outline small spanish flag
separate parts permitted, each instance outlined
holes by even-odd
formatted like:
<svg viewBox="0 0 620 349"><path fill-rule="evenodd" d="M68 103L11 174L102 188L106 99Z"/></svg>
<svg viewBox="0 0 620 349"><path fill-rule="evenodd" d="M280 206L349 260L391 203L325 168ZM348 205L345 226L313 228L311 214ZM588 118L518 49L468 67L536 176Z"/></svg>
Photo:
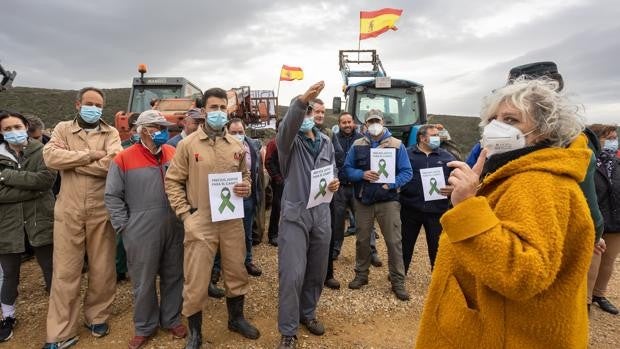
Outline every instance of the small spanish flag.
<svg viewBox="0 0 620 349"><path fill-rule="evenodd" d="M299 67L295 67L283 65L281 71L280 77L280 81L282 81L303 80L304 74L303 75L303 70Z"/></svg>
<svg viewBox="0 0 620 349"><path fill-rule="evenodd" d="M395 26L395 22L399 19L403 11L402 9L385 8L377 11L360 11L360 40L376 37L384 33L390 29L395 30L399 29Z"/></svg>

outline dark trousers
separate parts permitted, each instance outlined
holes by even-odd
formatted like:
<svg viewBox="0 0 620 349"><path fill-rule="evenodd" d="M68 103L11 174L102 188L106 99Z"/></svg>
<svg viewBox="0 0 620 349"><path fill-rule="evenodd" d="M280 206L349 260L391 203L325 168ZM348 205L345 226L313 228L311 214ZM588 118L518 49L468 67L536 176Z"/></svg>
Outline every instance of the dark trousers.
<svg viewBox="0 0 620 349"><path fill-rule="evenodd" d="M245 235L246 253L245 264L251 263L253 258L252 257L252 222L253 222L256 203L256 200L252 198L245 198L244 201L244 214L243 223Z"/></svg>
<svg viewBox="0 0 620 349"><path fill-rule="evenodd" d="M401 227L403 260L405 269L405 273L407 273L413 254L416 241L422 225L425 230L429 259L433 269L437 253L440 234L442 230L440 219L443 213L425 213L410 207L404 206L401 207Z"/></svg>
<svg viewBox="0 0 620 349"><path fill-rule="evenodd" d="M270 217L268 232L268 239L277 239L278 235L278 229L280 218L281 205L281 201L283 190L283 184L279 184L272 181L271 183L272 189L272 201Z"/></svg>
<svg viewBox="0 0 620 349"><path fill-rule="evenodd" d="M126 253L121 234L116 234L116 269L117 275L124 274L128 273L127 262L127 258Z"/></svg>
<svg viewBox="0 0 620 349"><path fill-rule="evenodd" d="M23 253L10 253L8 254L0 254L0 262L4 274L0 300L2 304L10 305L14 305L18 294L18 288L20 276L21 257ZM53 259L53 244L33 248L37 261L42 270L45 282L47 292L49 293L52 281Z"/></svg>
<svg viewBox="0 0 620 349"><path fill-rule="evenodd" d="M334 198L330 207L332 211L332 238L333 242L330 246L329 251L331 257L340 255L340 251L344 242L345 221L348 216L349 219L350 227L355 228L355 219L353 202L355 201L355 195L353 192L353 185L349 184L343 184L338 191L334 193ZM377 233L373 225L372 231L372 235L370 238L370 249L372 254L377 255L377 250L376 243ZM332 275L329 269L327 272L328 276Z"/></svg>
<svg viewBox="0 0 620 349"><path fill-rule="evenodd" d="M333 260L332 256L336 244L338 239L342 240L344 238L343 231L337 231L334 229L335 215L335 207L334 209L335 203L333 199L330 205L330 216L332 231L330 242L327 267L327 272L325 280L330 279L334 277ZM334 236L339 234L339 238ZM336 191L335 195L338 193Z"/></svg>

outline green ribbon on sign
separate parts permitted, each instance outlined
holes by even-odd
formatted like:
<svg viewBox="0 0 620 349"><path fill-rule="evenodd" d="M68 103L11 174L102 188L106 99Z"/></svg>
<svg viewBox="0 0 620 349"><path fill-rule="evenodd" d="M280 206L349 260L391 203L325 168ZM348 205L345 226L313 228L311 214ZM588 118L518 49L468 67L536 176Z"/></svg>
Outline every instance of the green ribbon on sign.
<svg viewBox="0 0 620 349"><path fill-rule="evenodd" d="M325 196L326 194L326 192L327 182L325 178L321 178L320 182L319 183L319 192L315 195L314 199L316 200L319 196Z"/></svg>
<svg viewBox="0 0 620 349"><path fill-rule="evenodd" d="M378 163L379 169L378 168L378 173L379 175L383 174L386 178L389 177L388 173L386 170L386 162L384 159L380 159Z"/></svg>
<svg viewBox="0 0 620 349"><path fill-rule="evenodd" d="M222 188L220 196L222 200L222 202L218 209L218 210L221 214L225 209L227 206L233 213L236 207L231 203L230 199L231 197L231 193L228 187L223 187L225 188Z"/></svg>
<svg viewBox="0 0 620 349"><path fill-rule="evenodd" d="M430 182L431 188L429 192L429 195L432 195L434 191L435 192L438 194L440 194L440 192L438 188L437 187L437 181L434 177L430 179Z"/></svg>

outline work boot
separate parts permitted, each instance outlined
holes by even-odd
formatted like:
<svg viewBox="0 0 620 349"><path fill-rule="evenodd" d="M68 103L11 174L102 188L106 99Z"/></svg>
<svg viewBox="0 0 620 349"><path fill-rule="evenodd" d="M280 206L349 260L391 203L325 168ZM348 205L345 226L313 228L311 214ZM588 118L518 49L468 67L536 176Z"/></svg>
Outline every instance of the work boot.
<svg viewBox="0 0 620 349"><path fill-rule="evenodd" d="M211 282L208 287L208 296L214 298L222 298L225 296L225 292L223 289L219 288L213 283Z"/></svg>
<svg viewBox="0 0 620 349"><path fill-rule="evenodd" d="M363 285L367 285L368 283L368 278L367 276L363 276L359 274L356 273L354 280L351 281L348 286L351 289L360 289Z"/></svg>
<svg viewBox="0 0 620 349"><path fill-rule="evenodd" d="M403 301L407 301L411 298L405 287L403 284L393 284L392 286L392 290L398 299Z"/></svg>
<svg viewBox="0 0 620 349"><path fill-rule="evenodd" d="M260 333L256 327L255 327L246 320L243 313L244 305L244 295L239 295L241 296L226 298L229 319L228 322L228 326L229 330L239 333L243 336L249 339L257 339L260 337Z"/></svg>
<svg viewBox="0 0 620 349"><path fill-rule="evenodd" d="M247 273L252 276L257 277L262 275L262 270L255 265L251 262L249 262L245 264L245 265Z"/></svg>
<svg viewBox="0 0 620 349"><path fill-rule="evenodd" d="M371 265L373 265L375 267L380 267L382 266L382 262L379 257L377 253L372 253L371 256Z"/></svg>
<svg viewBox="0 0 620 349"><path fill-rule="evenodd" d="M337 290L340 289L340 282L334 278L329 278L331 279L327 279L324 283L325 286L331 289Z"/></svg>
<svg viewBox="0 0 620 349"><path fill-rule="evenodd" d="M325 333L325 329L322 323L320 322L315 318L314 319L302 320L300 320L300 323L306 327L309 332L317 336L321 336Z"/></svg>
<svg viewBox="0 0 620 349"><path fill-rule="evenodd" d="M292 349L296 348L297 338L296 336L288 336L282 335L281 338L280 345L279 343L278 349Z"/></svg>
<svg viewBox="0 0 620 349"><path fill-rule="evenodd" d="M188 317L188 322L189 332L185 349L200 349L202 342L202 310Z"/></svg>

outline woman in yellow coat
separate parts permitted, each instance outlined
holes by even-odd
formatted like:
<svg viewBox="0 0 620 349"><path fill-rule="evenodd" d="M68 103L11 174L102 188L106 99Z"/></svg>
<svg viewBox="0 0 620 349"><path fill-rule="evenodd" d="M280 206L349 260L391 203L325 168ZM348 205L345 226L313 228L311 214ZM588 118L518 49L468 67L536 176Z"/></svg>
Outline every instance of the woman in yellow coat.
<svg viewBox="0 0 620 349"><path fill-rule="evenodd" d="M487 98L481 114L486 159L481 175L461 162L448 163L454 169L448 181L454 187L451 198L454 207L440 219L443 229L436 263L426 301L416 344L416 348L529 348L587 348L588 339L588 318L584 300L586 296L586 279L593 243L594 229L585 198L578 184L584 179L590 156L585 137L580 135L585 123L576 112L577 108L553 90L556 86L550 81L521 79L496 91Z"/></svg>

